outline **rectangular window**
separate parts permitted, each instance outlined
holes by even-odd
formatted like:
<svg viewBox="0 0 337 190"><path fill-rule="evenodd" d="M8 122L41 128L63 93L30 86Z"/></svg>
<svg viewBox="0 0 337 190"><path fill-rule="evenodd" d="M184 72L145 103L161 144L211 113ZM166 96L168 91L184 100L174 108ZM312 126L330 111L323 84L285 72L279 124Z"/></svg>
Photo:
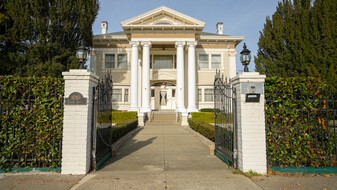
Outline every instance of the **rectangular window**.
<svg viewBox="0 0 337 190"><path fill-rule="evenodd" d="M212 69L216 68L220 68L221 64L221 55L212 55L211 58L211 68L214 68Z"/></svg>
<svg viewBox="0 0 337 190"><path fill-rule="evenodd" d="M201 102L202 102L202 89L198 89L198 101Z"/></svg>
<svg viewBox="0 0 337 190"><path fill-rule="evenodd" d="M199 57L199 68L209 68L209 61L208 54L200 54Z"/></svg>
<svg viewBox="0 0 337 190"><path fill-rule="evenodd" d="M151 89L151 97L155 97L155 90L153 89Z"/></svg>
<svg viewBox="0 0 337 190"><path fill-rule="evenodd" d="M214 98L214 94L213 89L205 89L204 94L205 102L212 102Z"/></svg>
<svg viewBox="0 0 337 190"><path fill-rule="evenodd" d="M105 68L115 68L115 54L106 54L105 57Z"/></svg>
<svg viewBox="0 0 337 190"><path fill-rule="evenodd" d="M128 102L129 93L129 89L124 89L124 102Z"/></svg>
<svg viewBox="0 0 337 190"><path fill-rule="evenodd" d="M113 89L112 94L112 102L122 102L122 89Z"/></svg>
<svg viewBox="0 0 337 190"><path fill-rule="evenodd" d="M127 61L127 54L118 54L118 63L117 68L120 69L126 69L128 68Z"/></svg>
<svg viewBox="0 0 337 190"><path fill-rule="evenodd" d="M154 69L173 69L173 55L154 55L153 66Z"/></svg>
<svg viewBox="0 0 337 190"><path fill-rule="evenodd" d="M172 89L172 97L176 97L176 90L174 89Z"/></svg>

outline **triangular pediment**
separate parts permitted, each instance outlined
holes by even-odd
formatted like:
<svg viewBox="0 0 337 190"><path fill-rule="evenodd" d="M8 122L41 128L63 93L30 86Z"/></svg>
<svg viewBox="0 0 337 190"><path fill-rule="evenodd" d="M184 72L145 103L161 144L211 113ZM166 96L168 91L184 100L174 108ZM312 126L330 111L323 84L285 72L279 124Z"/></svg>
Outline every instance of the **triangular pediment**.
<svg viewBox="0 0 337 190"><path fill-rule="evenodd" d="M162 27L169 26L187 26L204 27L205 23L201 21L181 13L169 8L163 6L161 7L160 7L140 15L132 18L125 21L121 22L122 28L134 26L136 27L139 26L164 26Z"/></svg>

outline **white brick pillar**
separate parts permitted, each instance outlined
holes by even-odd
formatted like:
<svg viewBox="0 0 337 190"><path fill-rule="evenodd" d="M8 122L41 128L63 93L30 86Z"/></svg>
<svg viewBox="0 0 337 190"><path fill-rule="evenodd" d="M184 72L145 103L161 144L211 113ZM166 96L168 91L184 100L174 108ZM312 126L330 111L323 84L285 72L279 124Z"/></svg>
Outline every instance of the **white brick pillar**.
<svg viewBox="0 0 337 190"><path fill-rule="evenodd" d="M244 72L231 79L232 84L236 90L237 100L237 122L238 164L238 168L243 171L246 172L250 170L263 174L267 173L266 148L265 125L265 116L264 87L265 75L261 75L256 72ZM252 101L254 102L247 102Z"/></svg>
<svg viewBox="0 0 337 190"><path fill-rule="evenodd" d="M93 91L93 87L96 87L98 82L99 77L90 71L83 69L78 70L72 70L62 73L65 81L65 90L64 94L65 100L64 110L63 129L62 159L62 174L84 174L88 173L90 168L91 148L91 142L92 109Z"/></svg>

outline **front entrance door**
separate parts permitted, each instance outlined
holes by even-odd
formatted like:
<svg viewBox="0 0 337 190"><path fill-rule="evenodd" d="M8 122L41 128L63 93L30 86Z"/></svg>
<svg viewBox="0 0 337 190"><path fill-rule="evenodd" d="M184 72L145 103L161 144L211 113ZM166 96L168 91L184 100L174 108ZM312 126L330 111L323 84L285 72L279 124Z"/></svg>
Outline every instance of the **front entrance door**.
<svg viewBox="0 0 337 190"><path fill-rule="evenodd" d="M166 86L162 85L164 86L152 86L151 91L151 106L152 110L175 110L176 105L175 96L175 86Z"/></svg>

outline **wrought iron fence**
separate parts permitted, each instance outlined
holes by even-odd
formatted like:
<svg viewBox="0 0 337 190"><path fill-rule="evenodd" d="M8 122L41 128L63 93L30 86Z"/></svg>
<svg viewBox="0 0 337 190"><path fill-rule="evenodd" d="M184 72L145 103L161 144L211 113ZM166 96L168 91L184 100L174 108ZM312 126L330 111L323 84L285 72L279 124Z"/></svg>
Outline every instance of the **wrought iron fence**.
<svg viewBox="0 0 337 190"><path fill-rule="evenodd" d="M223 76L220 76L220 72L217 72L215 77L214 86L214 111L215 135L215 154L221 159L231 165L237 168L237 132L236 127L237 123L236 118L236 98L235 89L232 88L230 83L227 82L227 78L224 81Z"/></svg>
<svg viewBox="0 0 337 190"><path fill-rule="evenodd" d="M337 101L333 96L329 96L325 89L323 92L316 89L305 93L301 90L295 94L284 96L284 94L270 93L265 93L266 103L266 126L267 148L267 158L269 166L300 166L323 167L337 167L337 118Z"/></svg>
<svg viewBox="0 0 337 190"><path fill-rule="evenodd" d="M0 88L0 145L1 149L0 164L0 169L9 171L12 168L44 167L57 168L61 166L62 138L62 129L63 125L62 121L63 117L63 89L59 89L56 87L50 92L45 92L45 97L41 97L32 92L37 90L29 88L28 91L20 92L18 91L13 94L3 93L4 89Z"/></svg>
<svg viewBox="0 0 337 190"><path fill-rule="evenodd" d="M113 83L111 78L111 74L109 71L104 78L99 81L97 87L93 88L93 94L94 98L93 102L92 129L92 169L96 169L98 167L97 163L99 163L105 156L111 152L112 138L112 130L111 126L112 122L112 93Z"/></svg>

